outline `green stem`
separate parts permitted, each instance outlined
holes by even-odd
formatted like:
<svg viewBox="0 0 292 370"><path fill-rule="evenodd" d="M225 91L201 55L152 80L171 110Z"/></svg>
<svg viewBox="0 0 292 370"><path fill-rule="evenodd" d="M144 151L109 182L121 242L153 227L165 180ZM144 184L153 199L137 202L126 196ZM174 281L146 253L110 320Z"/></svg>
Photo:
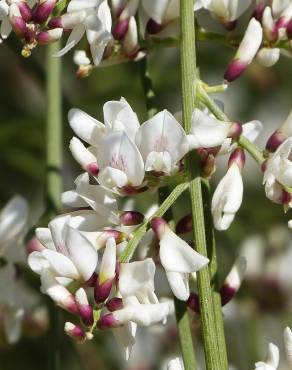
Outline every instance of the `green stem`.
<svg viewBox="0 0 292 370"><path fill-rule="evenodd" d="M140 241L146 232L147 231L147 227L151 219L148 219L136 230L133 237L129 242L125 250L119 258L119 262L129 262L133 255ZM154 217L162 217L169 209L172 205L184 191L188 188L189 184L187 183L178 184L170 194L160 206L153 216Z"/></svg>
<svg viewBox="0 0 292 370"><path fill-rule="evenodd" d="M183 121L185 132L190 132L192 111L195 107L196 87L197 82L196 73L195 33L193 9L194 0L181 0L180 5L181 33L181 68L182 90ZM207 266L197 273L198 290L203 333L206 366L207 370L221 370L222 366L220 362L219 351L217 340L214 310L209 268ZM201 254L207 256L207 250L203 202L202 195L202 186L201 182L199 161L196 154L190 153L186 159L186 169L189 175L190 185L190 193L192 210L193 232L193 236L197 251ZM191 369L191 367L186 368Z"/></svg>
<svg viewBox="0 0 292 370"><path fill-rule="evenodd" d="M228 117L218 106L214 101L207 93L200 82L197 86L197 95L207 108L214 114L216 118L222 121L226 121L230 122L231 121ZM256 145L251 142L245 137L242 134L237 140L238 145L242 148L246 150L254 159L257 163L261 165L265 159L262 152Z"/></svg>
<svg viewBox="0 0 292 370"><path fill-rule="evenodd" d="M226 343L224 329L224 325L222 311L221 297L219 292L218 263L217 256L216 243L212 217L211 210L210 185L209 181L204 179L202 182L202 189L204 205L205 216L206 239L207 243L208 255L210 259L209 267L212 290L214 310L216 330L219 353L220 360L222 369L228 369L228 363Z"/></svg>
<svg viewBox="0 0 292 370"><path fill-rule="evenodd" d="M47 125L46 142L47 144L46 151L46 214L49 218L55 216L61 209L61 203L62 181L61 175L62 157L62 106L61 83L61 59L51 56L59 50L60 44L56 43L47 47L46 67L47 79ZM61 363L61 349L60 347L63 329L61 327L61 314L51 301L50 314L50 333L49 331L51 345L50 349L50 360L48 365L50 370L59 370L62 368Z"/></svg>

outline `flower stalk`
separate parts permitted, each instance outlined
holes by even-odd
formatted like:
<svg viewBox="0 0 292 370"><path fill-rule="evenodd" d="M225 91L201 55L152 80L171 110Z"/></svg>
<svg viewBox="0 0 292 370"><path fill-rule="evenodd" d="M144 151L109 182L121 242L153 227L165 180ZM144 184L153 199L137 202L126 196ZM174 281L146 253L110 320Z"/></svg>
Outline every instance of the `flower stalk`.
<svg viewBox="0 0 292 370"><path fill-rule="evenodd" d="M46 198L46 217L55 216L61 209L61 203L62 181L61 173L62 157L62 107L61 84L61 59L52 57L53 54L59 50L60 44L57 42L47 46L47 54L46 58L47 68L47 78L46 82L47 90L47 122L46 141L47 145L46 150L46 190L45 194ZM51 323L49 335L51 344L50 349L50 360L48 363L48 369L57 370L61 369L61 347L60 349L61 340L62 326L60 310L52 303L50 305L50 321Z"/></svg>
<svg viewBox="0 0 292 370"><path fill-rule="evenodd" d="M193 0L182 0L180 4L181 32L181 46L180 50L181 60L183 123L184 128L187 133L190 131L192 113L195 106L196 92L197 88L196 65L195 36L194 18L192 10L194 4ZM206 369L210 370L221 369L227 369L220 360L217 336L216 318L213 303L213 297L210 278L210 272L208 266L197 273L197 277L200 309L201 314L205 355ZM200 175L200 168L197 156L191 152L187 157L186 162L186 170L189 176L190 185L189 189L190 193L192 210L193 234L197 252L203 255L207 256L207 244L202 189L202 181ZM187 362L187 357L183 356L185 367L191 369Z"/></svg>

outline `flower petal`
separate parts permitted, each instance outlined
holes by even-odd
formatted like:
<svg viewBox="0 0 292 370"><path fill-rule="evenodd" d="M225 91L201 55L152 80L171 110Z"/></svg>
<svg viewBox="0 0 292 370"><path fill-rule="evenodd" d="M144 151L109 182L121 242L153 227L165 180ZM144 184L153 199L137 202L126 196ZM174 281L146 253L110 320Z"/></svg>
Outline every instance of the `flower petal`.
<svg viewBox="0 0 292 370"><path fill-rule="evenodd" d="M81 110L77 109L71 109L68 114L68 119L71 127L77 136L86 142L93 146L97 146L104 134L104 130L105 128L103 124L86 113Z"/></svg>
<svg viewBox="0 0 292 370"><path fill-rule="evenodd" d="M95 270L97 265L98 257L97 253L93 245L77 230L72 228L73 227L68 226L66 236L66 245L68 249L71 259L75 265L77 269L86 282L92 275Z"/></svg>

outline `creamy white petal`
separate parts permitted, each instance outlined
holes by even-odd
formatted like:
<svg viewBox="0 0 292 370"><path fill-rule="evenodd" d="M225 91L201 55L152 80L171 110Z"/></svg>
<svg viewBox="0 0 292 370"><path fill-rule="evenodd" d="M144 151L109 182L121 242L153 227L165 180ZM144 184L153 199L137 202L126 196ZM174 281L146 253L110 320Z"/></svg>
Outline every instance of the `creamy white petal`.
<svg viewBox="0 0 292 370"><path fill-rule="evenodd" d="M90 278L95 270L97 265L98 257L97 253L93 245L77 230L69 226L68 225L66 235L66 245L69 251L70 257L83 279L86 281Z"/></svg>
<svg viewBox="0 0 292 370"><path fill-rule="evenodd" d="M105 124L109 132L114 131L125 131L129 138L133 141L135 140L135 136L139 127L139 122L138 118L136 114L128 103L123 97L120 101L109 101L105 103L103 108Z"/></svg>
<svg viewBox="0 0 292 370"><path fill-rule="evenodd" d="M89 165L93 163L96 163L96 156L93 155L91 151L90 151L84 146L80 140L75 137L73 137L70 142L70 146L69 147L74 158L82 167L83 169L87 170Z"/></svg>
<svg viewBox="0 0 292 370"><path fill-rule="evenodd" d="M255 142L261 132L263 128L262 122L254 120L246 123L242 125L242 135L246 137L249 141L254 142Z"/></svg>
<svg viewBox="0 0 292 370"><path fill-rule="evenodd" d="M97 146L104 134L104 130L105 128L103 124L86 113L81 110L77 109L71 109L68 114L68 119L71 127L77 136L86 142L93 146Z"/></svg>
<svg viewBox="0 0 292 370"><path fill-rule="evenodd" d="M145 161L150 152L168 152L171 157L173 166L188 152L189 148L186 134L182 127L172 114L166 110L165 110L158 113L152 118L141 125L136 136L136 143Z"/></svg>
<svg viewBox="0 0 292 370"><path fill-rule="evenodd" d="M41 253L45 259L49 262L50 268L54 275L60 277L64 277L72 279L79 279L80 275L74 264L69 258L58 252L46 249L41 252Z"/></svg>
<svg viewBox="0 0 292 370"><path fill-rule="evenodd" d="M40 252L39 251L35 251L31 253L30 253L28 257L28 264L32 271L33 271L38 274L41 274L45 269L49 269L50 268L50 264L46 257Z"/></svg>
<svg viewBox="0 0 292 370"><path fill-rule="evenodd" d="M136 146L128 137L124 132L114 132L106 137L99 149L98 156L98 163L101 170L108 168L116 169L120 171L126 175L128 180L128 185L138 186L142 183L144 176L144 164L140 153ZM114 175L113 172L109 175ZM118 175L117 171L115 175ZM102 176L100 174L99 178Z"/></svg>
<svg viewBox="0 0 292 370"><path fill-rule="evenodd" d="M64 55L75 46L76 46L83 36L85 32L85 26L82 24L80 24L73 28L73 29L68 39L65 47L58 52L53 55L53 57L60 57Z"/></svg>
<svg viewBox="0 0 292 370"><path fill-rule="evenodd" d="M166 271L166 275L170 286L173 293L179 300L186 301L189 297L190 293L189 288L189 278L188 274L185 274L176 272Z"/></svg>
<svg viewBox="0 0 292 370"><path fill-rule="evenodd" d="M214 225L217 230L226 230L230 225L234 218L236 213L239 209L242 202L243 192L243 186L242 177L238 165L235 163L233 163L228 170L225 176L221 180L218 185L214 193L212 200L212 210Z"/></svg>
<svg viewBox="0 0 292 370"><path fill-rule="evenodd" d="M35 231L36 236L38 240L44 247L52 250L56 250L55 246L50 229L48 228L37 228Z"/></svg>
<svg viewBox="0 0 292 370"><path fill-rule="evenodd" d="M103 284L102 283L109 279L113 279L115 277L116 263L116 243L114 238L112 237L111 237L107 240L101 263L99 273L99 283Z"/></svg>
<svg viewBox="0 0 292 370"><path fill-rule="evenodd" d="M123 297L127 297L135 295L138 291L142 291L149 290L154 291L154 286L155 264L151 258L147 258L146 260L142 261L137 261L129 263L123 263L120 265L119 280L119 291Z"/></svg>
<svg viewBox="0 0 292 370"><path fill-rule="evenodd" d="M201 147L206 148L210 148L222 145L224 141L228 136L232 123L230 122L223 122L211 117L198 109L195 109L192 116L192 124L190 132L188 138L191 148L196 149Z"/></svg>
<svg viewBox="0 0 292 370"><path fill-rule="evenodd" d="M164 267L166 271L176 272L183 273L188 273L195 272L201 269L208 264L209 260L205 257L198 253L191 247L182 239L175 234L167 225L166 229L159 243L160 245L160 251L159 253L162 266Z"/></svg>
<svg viewBox="0 0 292 370"><path fill-rule="evenodd" d="M258 51L262 43L263 33L261 25L254 17L250 21L244 36L241 42L235 57L235 59L239 59L241 62L249 64L253 59Z"/></svg>

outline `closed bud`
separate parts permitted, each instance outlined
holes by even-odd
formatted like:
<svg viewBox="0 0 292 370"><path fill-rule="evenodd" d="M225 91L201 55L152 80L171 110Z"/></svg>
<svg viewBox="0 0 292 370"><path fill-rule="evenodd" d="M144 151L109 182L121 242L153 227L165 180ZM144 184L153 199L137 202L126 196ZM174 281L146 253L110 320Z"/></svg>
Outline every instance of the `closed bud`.
<svg viewBox="0 0 292 370"><path fill-rule="evenodd" d="M135 211L124 211L120 216L120 220L122 225L127 226L135 226L141 224L144 220L144 216L142 213Z"/></svg>
<svg viewBox="0 0 292 370"><path fill-rule="evenodd" d="M79 312L82 322L87 326L92 326L94 322L93 311L92 307L89 304L86 292L83 288L81 288L77 290L75 294L75 298Z"/></svg>
<svg viewBox="0 0 292 370"><path fill-rule="evenodd" d="M236 138L242 134L242 124L238 122L233 122L235 123L232 123L228 133L228 137L231 138Z"/></svg>
<svg viewBox="0 0 292 370"><path fill-rule="evenodd" d="M152 34L154 35L159 33L164 29L164 25L160 24L156 22L152 19L149 19L146 26L146 30L148 34Z"/></svg>
<svg viewBox="0 0 292 370"><path fill-rule="evenodd" d="M241 171L242 171L245 164L245 154L243 150L239 148L238 148L234 150L230 156L228 163L228 167L231 167L232 164L235 163L237 164L240 170Z"/></svg>
<svg viewBox="0 0 292 370"><path fill-rule="evenodd" d="M45 45L59 40L62 36L63 30L60 28L56 28L47 31L43 31L39 33L36 37L36 41L41 45Z"/></svg>
<svg viewBox="0 0 292 370"><path fill-rule="evenodd" d="M33 18L34 22L40 24L46 22L49 17L53 11L56 3L56 0L40 0L34 11L33 16Z"/></svg>
<svg viewBox="0 0 292 370"><path fill-rule="evenodd" d="M262 24L263 26L263 31L266 39L271 42L275 42L278 38L278 28L275 22L274 21L272 14L272 11L270 7L266 7L263 14Z"/></svg>
<svg viewBox="0 0 292 370"><path fill-rule="evenodd" d="M66 334L72 338L78 341L84 341L86 338L86 334L84 330L81 327L74 324L70 322L66 322L65 325L64 329Z"/></svg>
<svg viewBox="0 0 292 370"><path fill-rule="evenodd" d="M114 317L113 313L108 313L110 314L103 315L99 320L96 325L98 329L103 330L114 328L120 326L120 324L118 320Z"/></svg>
<svg viewBox="0 0 292 370"><path fill-rule="evenodd" d="M25 1L27 0L21 0L23 1L18 1L17 4L18 7L22 17L26 23L29 23L31 21L32 17L32 11L27 2Z"/></svg>
<svg viewBox="0 0 292 370"><path fill-rule="evenodd" d="M129 19L125 19L123 20L118 20L118 21L114 27L112 32L113 36L116 40L122 40L125 36L129 28Z"/></svg>
<svg viewBox="0 0 292 370"><path fill-rule="evenodd" d="M190 293L190 295L187 301L187 306L193 311L197 313L200 313L199 298L197 294L195 293Z"/></svg>
<svg viewBox="0 0 292 370"><path fill-rule="evenodd" d="M113 312L117 310L119 310L123 308L123 302L122 298L115 297L110 299L109 299L106 304L107 309L111 312Z"/></svg>
<svg viewBox="0 0 292 370"><path fill-rule="evenodd" d="M244 257L240 257L235 261L234 265L227 276L225 280L223 285L220 290L221 300L222 306L223 306L229 302L235 295L238 291L241 285L246 269L246 260Z"/></svg>
<svg viewBox="0 0 292 370"><path fill-rule="evenodd" d="M237 78L244 72L248 65L252 62L262 43L263 33L261 25L254 17L250 22L248 26L244 36L240 44L237 52L234 58L230 63L227 68L224 77L226 81L231 82Z"/></svg>
<svg viewBox="0 0 292 370"><path fill-rule="evenodd" d="M14 31L17 35L18 37L23 38L27 31L27 26L25 21L22 17L19 9L17 5L13 3L10 7L10 12L9 17L10 15L10 20L12 27Z"/></svg>
<svg viewBox="0 0 292 370"><path fill-rule="evenodd" d="M253 14L253 16L257 21L261 22L262 20L263 14L265 9L267 5L266 0L259 0L257 4Z"/></svg>
<svg viewBox="0 0 292 370"><path fill-rule="evenodd" d="M270 137L267 142L266 146L266 150L267 150L272 153L276 151L279 146L287 139L287 137L286 135L279 131L275 131Z"/></svg>

